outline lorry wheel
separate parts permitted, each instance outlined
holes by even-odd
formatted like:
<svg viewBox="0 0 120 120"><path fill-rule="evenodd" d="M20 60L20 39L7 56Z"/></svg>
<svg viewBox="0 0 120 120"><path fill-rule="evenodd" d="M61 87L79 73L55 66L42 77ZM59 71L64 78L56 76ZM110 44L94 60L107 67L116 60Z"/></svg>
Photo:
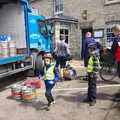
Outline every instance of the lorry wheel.
<svg viewBox="0 0 120 120"><path fill-rule="evenodd" d="M42 68L43 62L42 55L40 54L38 54L36 58L35 64L35 68L36 74L39 74L40 69Z"/></svg>
<svg viewBox="0 0 120 120"><path fill-rule="evenodd" d="M34 77L35 73L34 69L30 69L26 71L26 77Z"/></svg>

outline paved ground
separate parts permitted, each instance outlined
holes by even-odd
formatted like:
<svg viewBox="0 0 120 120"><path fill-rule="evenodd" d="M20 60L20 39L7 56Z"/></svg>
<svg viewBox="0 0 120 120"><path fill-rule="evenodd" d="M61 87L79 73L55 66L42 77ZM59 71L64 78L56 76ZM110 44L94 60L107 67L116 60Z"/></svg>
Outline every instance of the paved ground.
<svg viewBox="0 0 120 120"><path fill-rule="evenodd" d="M98 80L97 85L98 86L97 93L97 102L95 106L90 107L87 103L83 103L82 101L86 98L87 90L87 81L84 81L80 80L81 76L85 74L83 67L81 62L76 61L71 64L76 68L79 78L78 76L77 80L69 81L62 82L57 84L57 85L53 91L56 101L56 105L52 106L50 111L46 111L46 100L44 96L44 88L43 86L42 90L38 90L39 95L37 100L35 101L37 102L30 103L26 103L12 99L10 95L11 93L10 89L2 90L0 94L0 120L119 120L120 118L120 103L118 103L112 102L112 98L113 94L117 92L119 90L120 86L119 84L115 84L105 83L104 81ZM23 78L22 77L19 81L23 80Z"/></svg>

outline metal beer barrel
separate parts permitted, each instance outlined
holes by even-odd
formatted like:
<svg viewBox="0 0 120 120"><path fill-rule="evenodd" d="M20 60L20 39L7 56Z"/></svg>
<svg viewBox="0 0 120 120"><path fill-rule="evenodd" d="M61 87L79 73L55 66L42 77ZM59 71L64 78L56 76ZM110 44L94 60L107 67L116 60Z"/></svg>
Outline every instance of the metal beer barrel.
<svg viewBox="0 0 120 120"><path fill-rule="evenodd" d="M0 56L1 58L5 58L9 56L9 50L8 41L0 41Z"/></svg>
<svg viewBox="0 0 120 120"><path fill-rule="evenodd" d="M16 84L17 85L13 85L11 89L12 97L17 100L21 100L22 99L21 96L22 95L21 86Z"/></svg>
<svg viewBox="0 0 120 120"><path fill-rule="evenodd" d="M22 98L24 102L32 102L36 100L37 96L36 92L36 88L34 86L30 85L28 86L24 86L22 89Z"/></svg>
<svg viewBox="0 0 120 120"><path fill-rule="evenodd" d="M10 41L9 44L9 52L10 56L16 56L16 43L14 41Z"/></svg>

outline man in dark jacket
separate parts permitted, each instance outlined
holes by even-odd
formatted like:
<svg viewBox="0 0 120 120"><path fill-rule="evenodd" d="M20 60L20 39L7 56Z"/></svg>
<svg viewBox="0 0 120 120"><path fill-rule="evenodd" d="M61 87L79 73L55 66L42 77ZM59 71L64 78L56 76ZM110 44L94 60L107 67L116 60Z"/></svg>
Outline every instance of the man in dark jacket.
<svg viewBox="0 0 120 120"><path fill-rule="evenodd" d="M92 33L91 32L87 32L86 35L86 37L83 44L83 53L84 61L84 65L86 68L88 64L88 60L90 56L88 50L88 45L92 43L97 43L94 39L93 37L92 39Z"/></svg>

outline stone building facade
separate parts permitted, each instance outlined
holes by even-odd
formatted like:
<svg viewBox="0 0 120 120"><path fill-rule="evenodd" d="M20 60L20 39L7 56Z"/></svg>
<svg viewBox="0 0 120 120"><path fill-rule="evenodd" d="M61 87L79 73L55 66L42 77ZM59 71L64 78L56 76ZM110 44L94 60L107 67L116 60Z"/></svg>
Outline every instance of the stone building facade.
<svg viewBox="0 0 120 120"><path fill-rule="evenodd" d="M104 46L110 46L110 42L113 35L111 31L111 27L117 24L120 24L120 0L75 0L32 0L31 4L33 8L37 9L39 10L39 14L42 15L46 16L48 18L53 20L55 29L54 40L56 43L59 39L61 26L64 27L69 30L68 37L68 43L72 52L73 55L76 56L80 56L81 54L82 44L82 40L84 39L86 31L91 31L96 40L100 41ZM56 14L55 7L56 7L54 3L56 1L62 1L63 6L62 11L62 13L60 13ZM62 17L60 16L65 16L68 18L66 19L60 18ZM58 17L57 21L56 18L56 17Z"/></svg>

